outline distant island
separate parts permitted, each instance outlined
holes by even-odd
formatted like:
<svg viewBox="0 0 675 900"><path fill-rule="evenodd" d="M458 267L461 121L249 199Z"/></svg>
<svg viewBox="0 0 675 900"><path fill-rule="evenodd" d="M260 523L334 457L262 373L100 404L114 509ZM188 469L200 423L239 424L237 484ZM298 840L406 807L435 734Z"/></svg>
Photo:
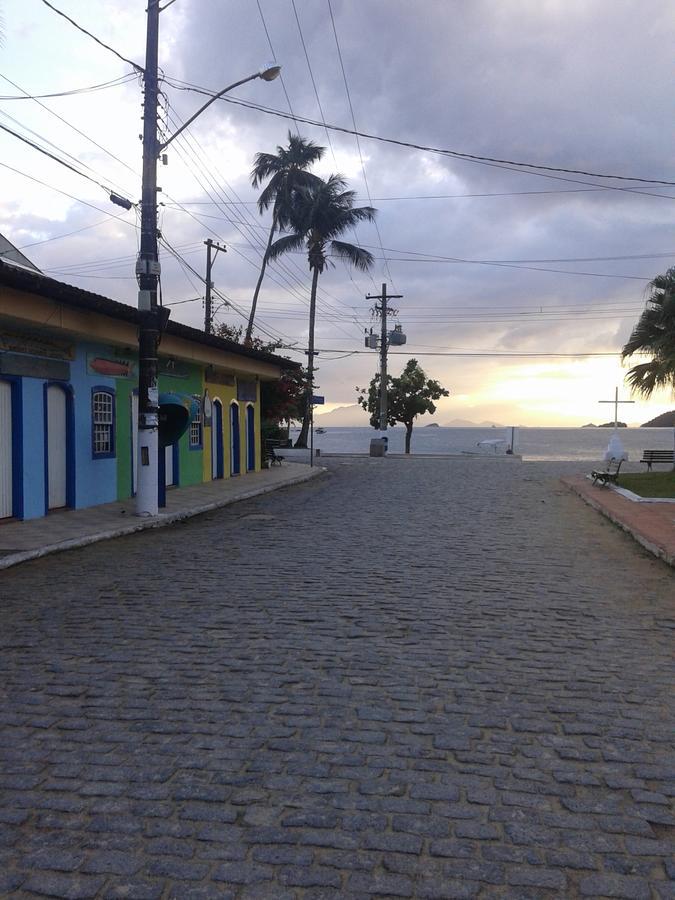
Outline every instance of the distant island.
<svg viewBox="0 0 675 900"><path fill-rule="evenodd" d="M440 427L438 423L429 423L424 426L426 428L438 428Z"/></svg>
<svg viewBox="0 0 675 900"><path fill-rule="evenodd" d="M613 422L607 422L609 423L604 423L598 426L602 428L613 428L616 424ZM617 422L616 425L620 428L624 428L628 427L626 423L622 422Z"/></svg>
<svg viewBox="0 0 675 900"><path fill-rule="evenodd" d="M582 426L580 427L587 428L593 428L598 427L593 423L589 423Z"/></svg>
<svg viewBox="0 0 675 900"><path fill-rule="evenodd" d="M446 423L445 422L445 427L473 427L471 428L480 427L504 427L492 421L485 421L478 423L469 420L459 419L454 419Z"/></svg>
<svg viewBox="0 0 675 900"><path fill-rule="evenodd" d="M647 422L639 427L675 427L675 410L662 414Z"/></svg>

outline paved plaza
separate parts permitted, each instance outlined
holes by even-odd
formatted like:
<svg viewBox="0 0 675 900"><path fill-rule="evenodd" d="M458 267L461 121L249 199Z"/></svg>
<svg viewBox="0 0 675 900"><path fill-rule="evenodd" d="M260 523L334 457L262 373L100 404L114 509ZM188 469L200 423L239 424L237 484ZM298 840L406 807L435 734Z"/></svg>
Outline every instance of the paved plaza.
<svg viewBox="0 0 675 900"><path fill-rule="evenodd" d="M559 476L579 472L579 465L488 459L375 459L323 460L329 471L319 478L177 524L41 559L0 573L0 895L9 897L164 898L573 897L666 898L675 896L674 699L675 574L559 484Z"/></svg>

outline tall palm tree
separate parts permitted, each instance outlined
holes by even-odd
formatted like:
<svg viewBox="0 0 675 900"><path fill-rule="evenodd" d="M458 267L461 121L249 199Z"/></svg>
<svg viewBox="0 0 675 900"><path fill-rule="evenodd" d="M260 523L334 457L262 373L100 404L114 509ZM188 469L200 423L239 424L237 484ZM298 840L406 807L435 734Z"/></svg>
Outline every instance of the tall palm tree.
<svg viewBox="0 0 675 900"><path fill-rule="evenodd" d="M656 388L671 387L675 393L675 266L652 280L647 305L622 351L622 360L636 353L650 354L651 358L648 362L638 364L629 370L626 378L633 391L648 399Z"/></svg>
<svg viewBox="0 0 675 900"><path fill-rule="evenodd" d="M254 167L251 173L252 186L257 189L265 180L270 179L258 200L258 208L261 215L271 206L272 210L272 221L267 244L253 298L244 342L250 345L258 298L269 257L269 251L276 231L288 224L288 215L295 189L309 185L316 177L306 170L323 156L325 148L288 131L288 148L277 146L277 153L258 153L255 158Z"/></svg>
<svg viewBox="0 0 675 900"><path fill-rule="evenodd" d="M329 263L327 253L344 259L361 271L367 271L375 261L371 253L355 245L338 240L338 237L361 222L374 220L377 211L372 207L353 207L355 192L347 189L347 181L341 175L332 175L325 181L317 178L311 183L296 189L289 211L287 225L293 233L280 238L269 247L269 259L275 259L287 252L306 249L312 279L310 299L306 401L301 432L294 446L306 448L309 427L314 365L314 338L317 288L319 276Z"/></svg>

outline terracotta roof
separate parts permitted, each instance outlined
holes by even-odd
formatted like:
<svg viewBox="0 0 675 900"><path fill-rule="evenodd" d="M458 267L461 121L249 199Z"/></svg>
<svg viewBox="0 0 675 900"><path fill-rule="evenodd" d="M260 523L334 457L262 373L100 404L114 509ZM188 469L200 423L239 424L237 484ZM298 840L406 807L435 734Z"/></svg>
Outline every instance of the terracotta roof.
<svg viewBox="0 0 675 900"><path fill-rule="evenodd" d="M20 290L24 290L68 305L72 307L87 310L137 324L140 320L139 312L137 308L56 280L39 273L16 267L0 260L0 284ZM169 320L165 331L169 334L235 354L264 362L271 363L285 369L299 369L301 364L275 354L245 347L237 342L211 335L186 325Z"/></svg>

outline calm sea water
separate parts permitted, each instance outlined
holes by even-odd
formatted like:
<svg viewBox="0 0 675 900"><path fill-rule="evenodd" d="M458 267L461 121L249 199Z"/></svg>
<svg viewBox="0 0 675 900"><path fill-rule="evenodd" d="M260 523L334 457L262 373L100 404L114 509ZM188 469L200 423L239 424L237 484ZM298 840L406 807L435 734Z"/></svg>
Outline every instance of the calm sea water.
<svg viewBox="0 0 675 900"><path fill-rule="evenodd" d="M602 460L613 429L604 428L522 428L516 430L515 452L530 460ZM476 452L478 442L506 438L510 441L510 428L427 427L421 426L413 430L411 452L420 454ZM345 428L327 427L324 434L314 434L314 446L324 452L343 452L368 453L370 439L380 435L369 427ZM621 428L618 433L631 461L638 462L644 449L674 449L674 430L669 428ZM387 430L389 451L404 452L405 429L400 426ZM491 448L487 447L481 452L492 453ZM290 433L292 438L297 434L297 430Z"/></svg>

